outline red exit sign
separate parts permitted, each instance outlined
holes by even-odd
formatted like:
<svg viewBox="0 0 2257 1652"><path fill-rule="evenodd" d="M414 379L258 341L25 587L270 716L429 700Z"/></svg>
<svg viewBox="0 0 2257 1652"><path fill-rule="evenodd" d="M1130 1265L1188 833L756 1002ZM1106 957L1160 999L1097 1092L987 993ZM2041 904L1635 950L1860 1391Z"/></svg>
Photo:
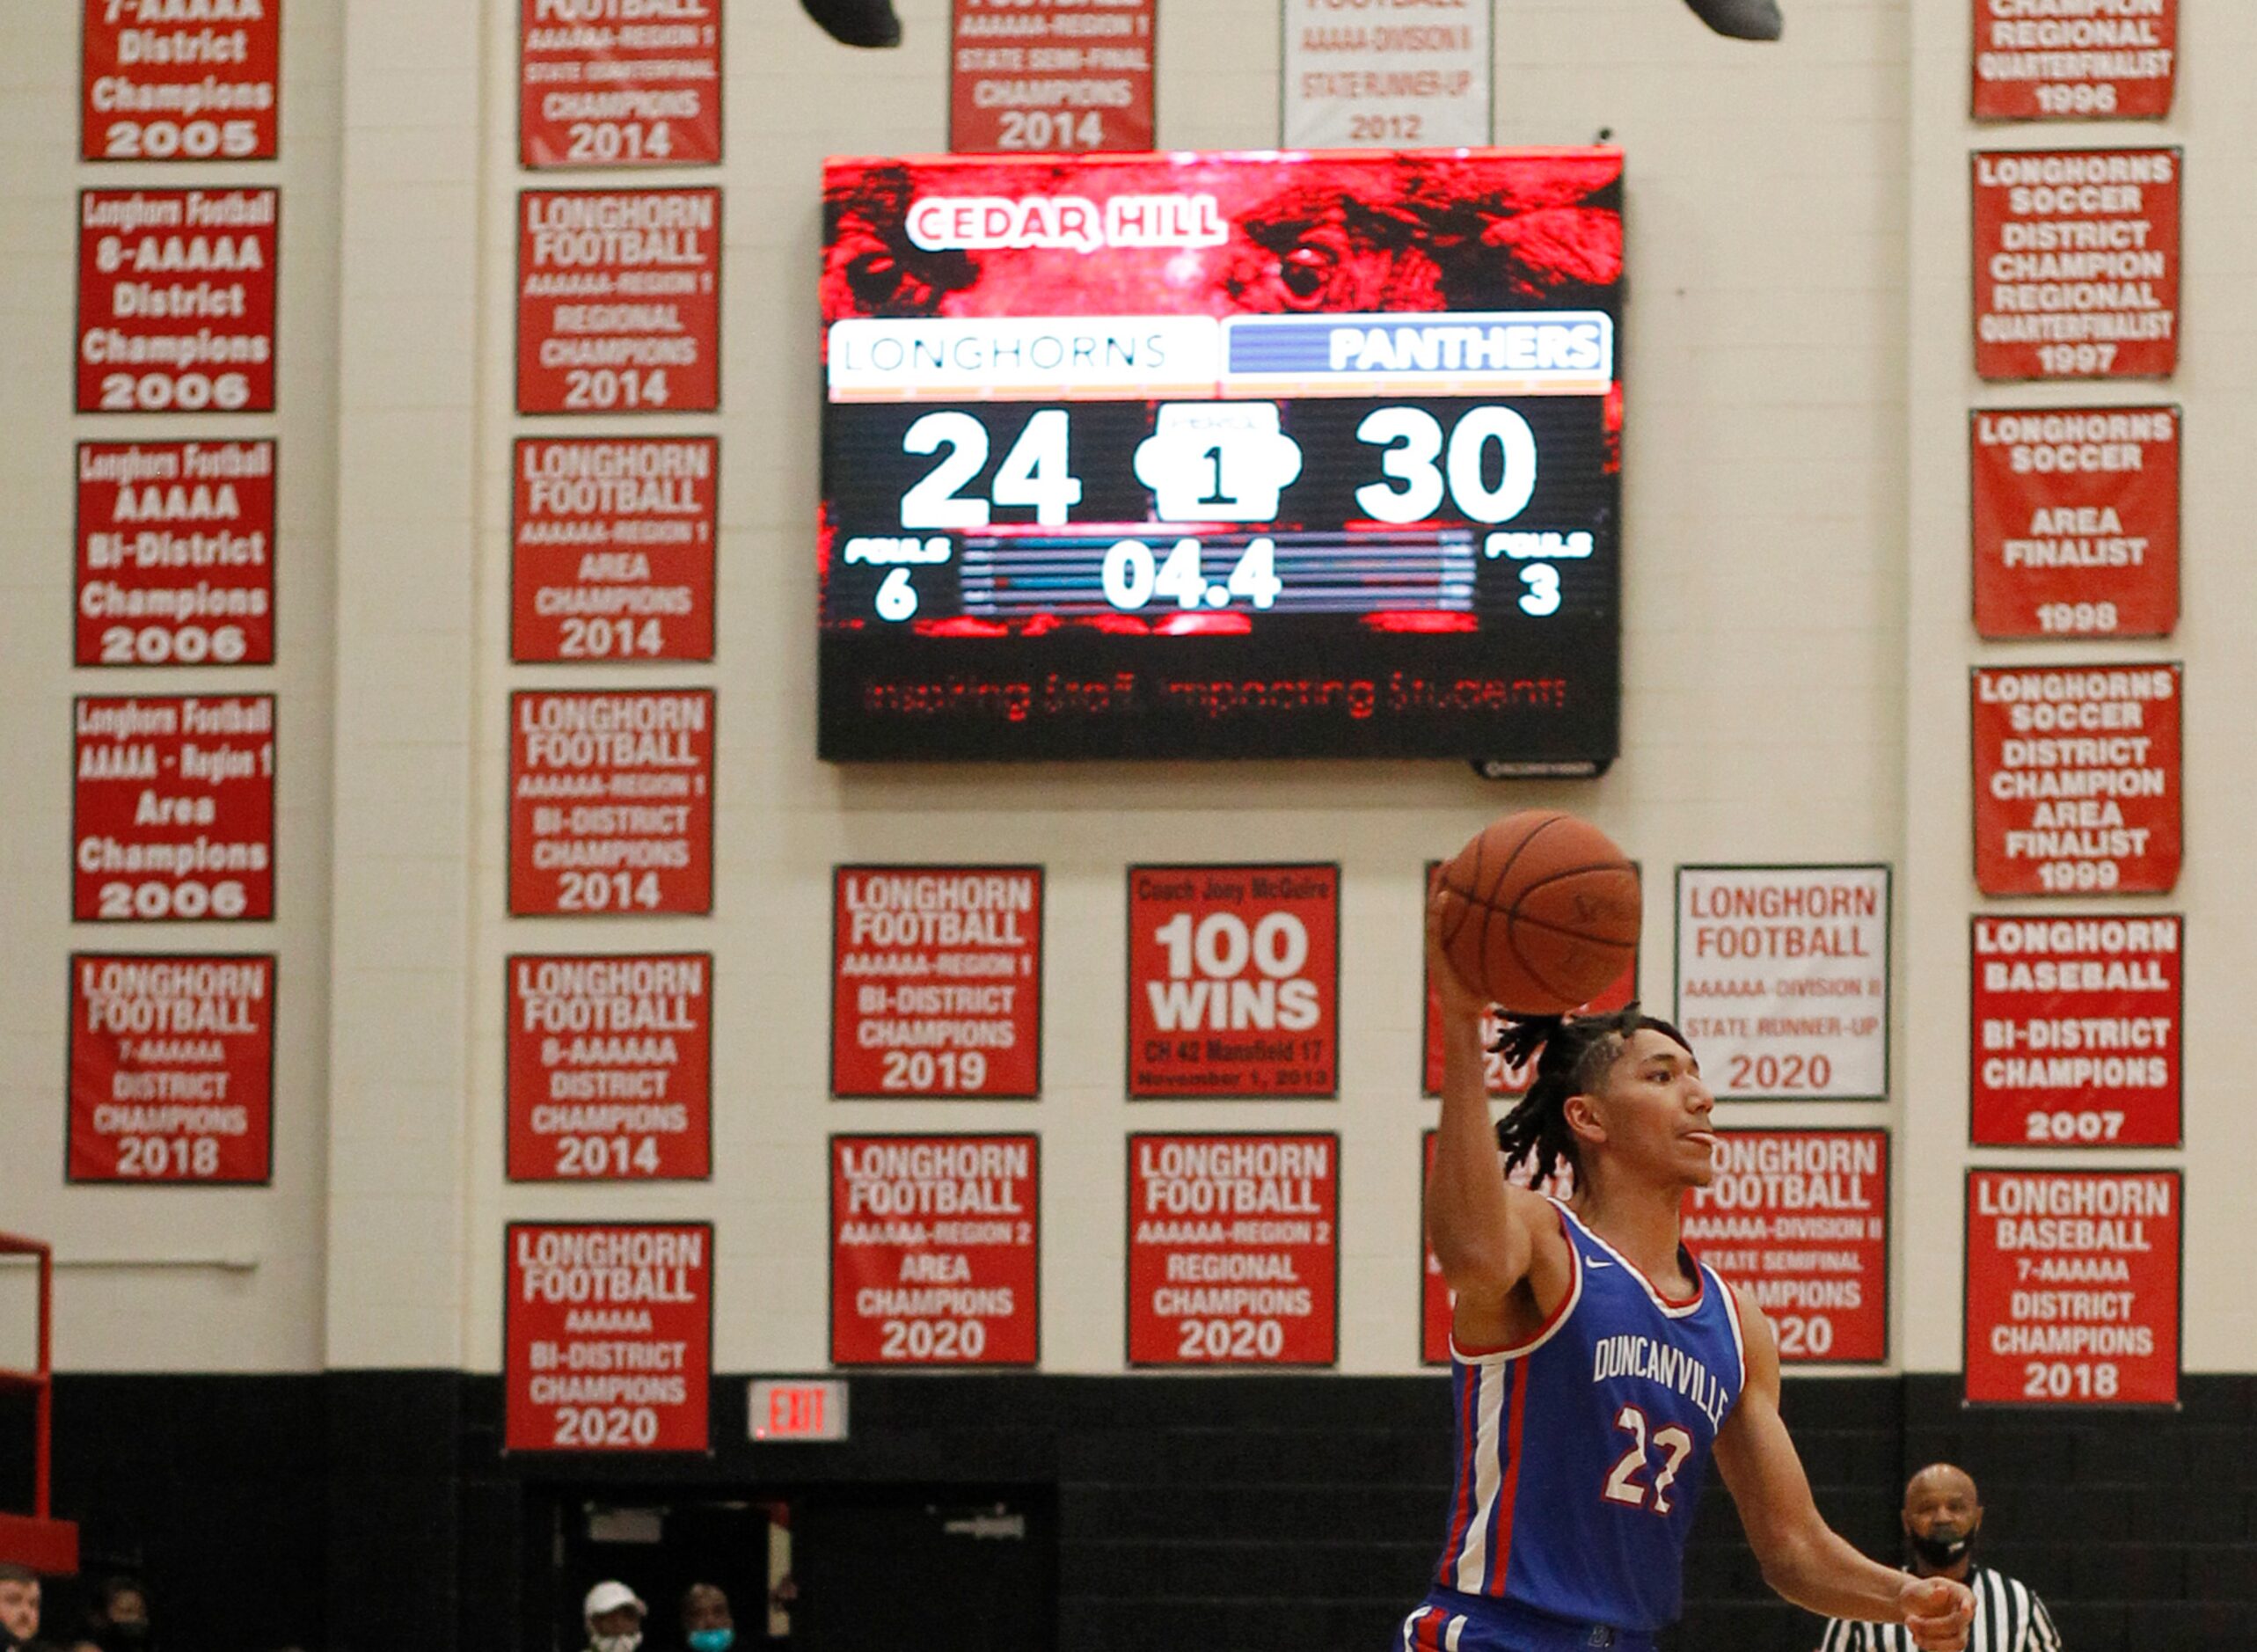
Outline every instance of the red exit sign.
<svg viewBox="0 0 2257 1652"><path fill-rule="evenodd" d="M752 1383L749 1414L750 1436L756 1441L840 1441L848 1438L848 1384L840 1380L788 1381L756 1380Z"/></svg>

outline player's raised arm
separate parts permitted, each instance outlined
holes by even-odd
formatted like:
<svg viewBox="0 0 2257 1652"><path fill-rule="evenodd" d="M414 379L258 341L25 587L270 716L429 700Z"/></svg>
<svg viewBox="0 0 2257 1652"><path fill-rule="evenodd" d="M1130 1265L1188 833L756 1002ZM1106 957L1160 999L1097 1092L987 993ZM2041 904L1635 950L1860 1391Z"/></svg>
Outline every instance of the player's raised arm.
<svg viewBox="0 0 2257 1652"><path fill-rule="evenodd" d="M1732 1495L1767 1583L1782 1597L1821 1616L1905 1624L1913 1643L1926 1652L1955 1652L1965 1647L1974 1602L1966 1587L1945 1577L1914 1577L1869 1560L1830 1529L1815 1507L1804 1470L1779 1414L1780 1372L1777 1345L1768 1320L1747 1292L1735 1290L1745 1341L1746 1375L1738 1402L1715 1438L1714 1460Z"/></svg>

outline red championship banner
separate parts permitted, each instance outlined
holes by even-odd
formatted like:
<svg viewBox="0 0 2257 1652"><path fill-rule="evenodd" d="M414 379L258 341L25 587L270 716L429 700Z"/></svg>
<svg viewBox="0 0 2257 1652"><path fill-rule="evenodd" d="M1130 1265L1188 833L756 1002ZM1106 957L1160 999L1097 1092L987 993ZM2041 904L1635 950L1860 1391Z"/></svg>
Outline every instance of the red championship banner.
<svg viewBox="0 0 2257 1652"><path fill-rule="evenodd" d="M2174 406L1984 411L1971 416L1971 481L1975 620L1979 634L1990 639L2166 635L2178 624L2180 507L2180 413Z"/></svg>
<svg viewBox="0 0 2257 1652"><path fill-rule="evenodd" d="M526 414L712 412L719 407L720 191L712 188L522 192L519 260L517 411Z"/></svg>
<svg viewBox="0 0 2257 1652"><path fill-rule="evenodd" d="M953 0L950 147L954 153L1073 153L1099 150L1149 150L1153 149L1155 0L1108 0L1094 7L1084 0Z"/></svg>
<svg viewBox="0 0 2257 1652"><path fill-rule="evenodd" d="M523 439L515 443L513 537L512 658L519 663L713 658L718 440L678 438Z"/></svg>
<svg viewBox="0 0 2257 1652"><path fill-rule="evenodd" d="M274 698L270 695L161 697L80 697L74 701L73 920L269 920L274 915Z"/></svg>
<svg viewBox="0 0 2257 1652"><path fill-rule="evenodd" d="M1975 853L1977 887L1987 895L2092 893L2166 893L2175 885L2181 861L2181 666L2174 663L1975 669L1972 674Z"/></svg>
<svg viewBox="0 0 2257 1652"><path fill-rule="evenodd" d="M1331 1365L1337 1358L1339 1142L1336 1134L1134 1134L1128 1138L1128 1360L1134 1365L1220 1364Z"/></svg>
<svg viewBox="0 0 2257 1652"><path fill-rule="evenodd" d="M1964 1343L1966 1399L1969 1403L2168 1405L2178 1400L2181 1310L2182 1179L2177 1171L2084 1173L1971 1169L1968 1173Z"/></svg>
<svg viewBox="0 0 2257 1652"><path fill-rule="evenodd" d="M1128 874L1128 1093L1131 1097L1334 1097L1337 1093L1338 866L1320 865L1135 866Z"/></svg>
<svg viewBox="0 0 2257 1652"><path fill-rule="evenodd" d="M1492 1049L1503 1030L1503 1022L1494 1006L1483 1015L1481 1034L1485 1052L1484 1068L1488 1091L1492 1096L1513 1096L1525 1093L1530 1076L1525 1067L1509 1062ZM1421 1071L1421 1092L1428 1097L1438 1096L1443 1084L1442 1005L1428 975L1426 979L1424 1034ZM1577 1010L1578 1014L1598 1013L1624 1008L1637 997L1639 960L1635 957L1618 982ZM1427 867L1429 881L1440 862L1429 861Z"/></svg>
<svg viewBox="0 0 2257 1652"><path fill-rule="evenodd" d="M75 410L80 413L266 412L274 408L279 191L273 188L81 190Z"/></svg>
<svg viewBox="0 0 2257 1652"><path fill-rule="evenodd" d="M85 0L83 26L80 158L87 161L269 160L278 157L281 0Z"/></svg>
<svg viewBox="0 0 2257 1652"><path fill-rule="evenodd" d="M1422 1262L1421 1362L1429 1365L1449 1365L1454 1297L1449 1289L1437 1257L1425 1238L1425 1183L1422 1176L1421 1202ZM1504 1173L1511 1184L1540 1191L1564 1202L1573 1195L1573 1174L1564 1164L1556 1167L1552 1179L1538 1189L1533 1181L1533 1166L1525 1163ZM1425 1175L1432 1174L1436 1130L1425 1131L1422 1164Z"/></svg>
<svg viewBox="0 0 2257 1652"><path fill-rule="evenodd" d="M2175 80L2178 0L1971 0L1974 26L1973 117L1980 121L2092 118L2162 118L2171 108Z"/></svg>
<svg viewBox="0 0 2257 1652"><path fill-rule="evenodd" d="M77 447L77 590L74 663L80 666L267 664L274 661L275 442L261 441L82 442Z"/></svg>
<svg viewBox="0 0 2257 1652"><path fill-rule="evenodd" d="M511 696L510 914L517 916L708 912L712 905L714 693L707 689L626 691L519 691Z"/></svg>
<svg viewBox="0 0 2257 1652"><path fill-rule="evenodd" d="M2179 360L2181 151L2161 150L1979 152L1973 157L1976 366L1986 380L2169 376Z"/></svg>
<svg viewBox="0 0 2257 1652"><path fill-rule="evenodd" d="M1686 1192L1682 1219L1684 1239L1727 1283L1746 1288L1772 1322L1783 1362L1789 1363L1881 1363L1888 1358L1888 1137L1883 1129L1719 1129L1712 1184Z"/></svg>
<svg viewBox="0 0 2257 1652"><path fill-rule="evenodd" d="M512 1224L506 1230L505 1449L509 1451L702 1451L709 1449L708 1405L712 1357L712 1231L710 1224Z"/></svg>
<svg viewBox="0 0 2257 1652"><path fill-rule="evenodd" d="M2176 917L1976 917L1972 922L1971 1141L1977 1146L2076 1145L2175 1146L2181 1143L2182 918Z"/></svg>
<svg viewBox="0 0 2257 1652"><path fill-rule="evenodd" d="M273 956L77 954L71 957L68 1181L74 1182L153 1182L176 1184L261 1184L271 1180L275 961Z"/></svg>
<svg viewBox="0 0 2257 1652"><path fill-rule="evenodd" d="M514 1181L700 1181L711 1175L711 956L692 954L660 955L516 955L508 959L508 1179Z"/></svg>
<svg viewBox="0 0 2257 1652"><path fill-rule="evenodd" d="M861 866L836 868L833 947L831 1088L835 1097L1033 1098L1040 1090L1043 873L1041 867Z"/></svg>
<svg viewBox="0 0 2257 1652"><path fill-rule="evenodd" d="M671 0L659 7L640 0L522 0L521 16L520 160L526 169L718 164L721 157L721 6L719 0Z"/></svg>
<svg viewBox="0 0 2257 1652"><path fill-rule="evenodd" d="M1039 1144L1035 1136L836 1136L831 1138L831 1361L836 1365L1031 1366L1039 1360Z"/></svg>

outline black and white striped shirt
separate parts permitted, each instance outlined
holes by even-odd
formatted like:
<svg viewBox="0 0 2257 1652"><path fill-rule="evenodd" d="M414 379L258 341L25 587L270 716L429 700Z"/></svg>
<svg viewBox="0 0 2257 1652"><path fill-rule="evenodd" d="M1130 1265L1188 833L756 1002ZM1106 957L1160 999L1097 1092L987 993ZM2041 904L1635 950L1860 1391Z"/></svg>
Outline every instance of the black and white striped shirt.
<svg viewBox="0 0 2257 1652"><path fill-rule="evenodd" d="M2061 1640L2042 1602L2026 1584L1995 1570L1975 1565L1966 1581L1975 1597L1975 1612L1967 1642L1968 1652L2061 1652ZM1903 1625L1834 1619L1829 1624L1819 1652L1917 1652L1910 1634Z"/></svg>

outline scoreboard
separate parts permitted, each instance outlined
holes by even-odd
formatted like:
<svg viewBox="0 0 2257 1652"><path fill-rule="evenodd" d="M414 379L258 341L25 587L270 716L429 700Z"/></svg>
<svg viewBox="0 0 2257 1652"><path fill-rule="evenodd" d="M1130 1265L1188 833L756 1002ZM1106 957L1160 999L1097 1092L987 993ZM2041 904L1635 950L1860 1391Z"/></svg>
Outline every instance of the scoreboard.
<svg viewBox="0 0 2257 1652"><path fill-rule="evenodd" d="M1618 749L1621 247L1620 153L1599 149L1387 154L1269 153L835 160L826 166L819 749L829 760L1328 756L1469 757L1563 774L1602 769Z"/></svg>

